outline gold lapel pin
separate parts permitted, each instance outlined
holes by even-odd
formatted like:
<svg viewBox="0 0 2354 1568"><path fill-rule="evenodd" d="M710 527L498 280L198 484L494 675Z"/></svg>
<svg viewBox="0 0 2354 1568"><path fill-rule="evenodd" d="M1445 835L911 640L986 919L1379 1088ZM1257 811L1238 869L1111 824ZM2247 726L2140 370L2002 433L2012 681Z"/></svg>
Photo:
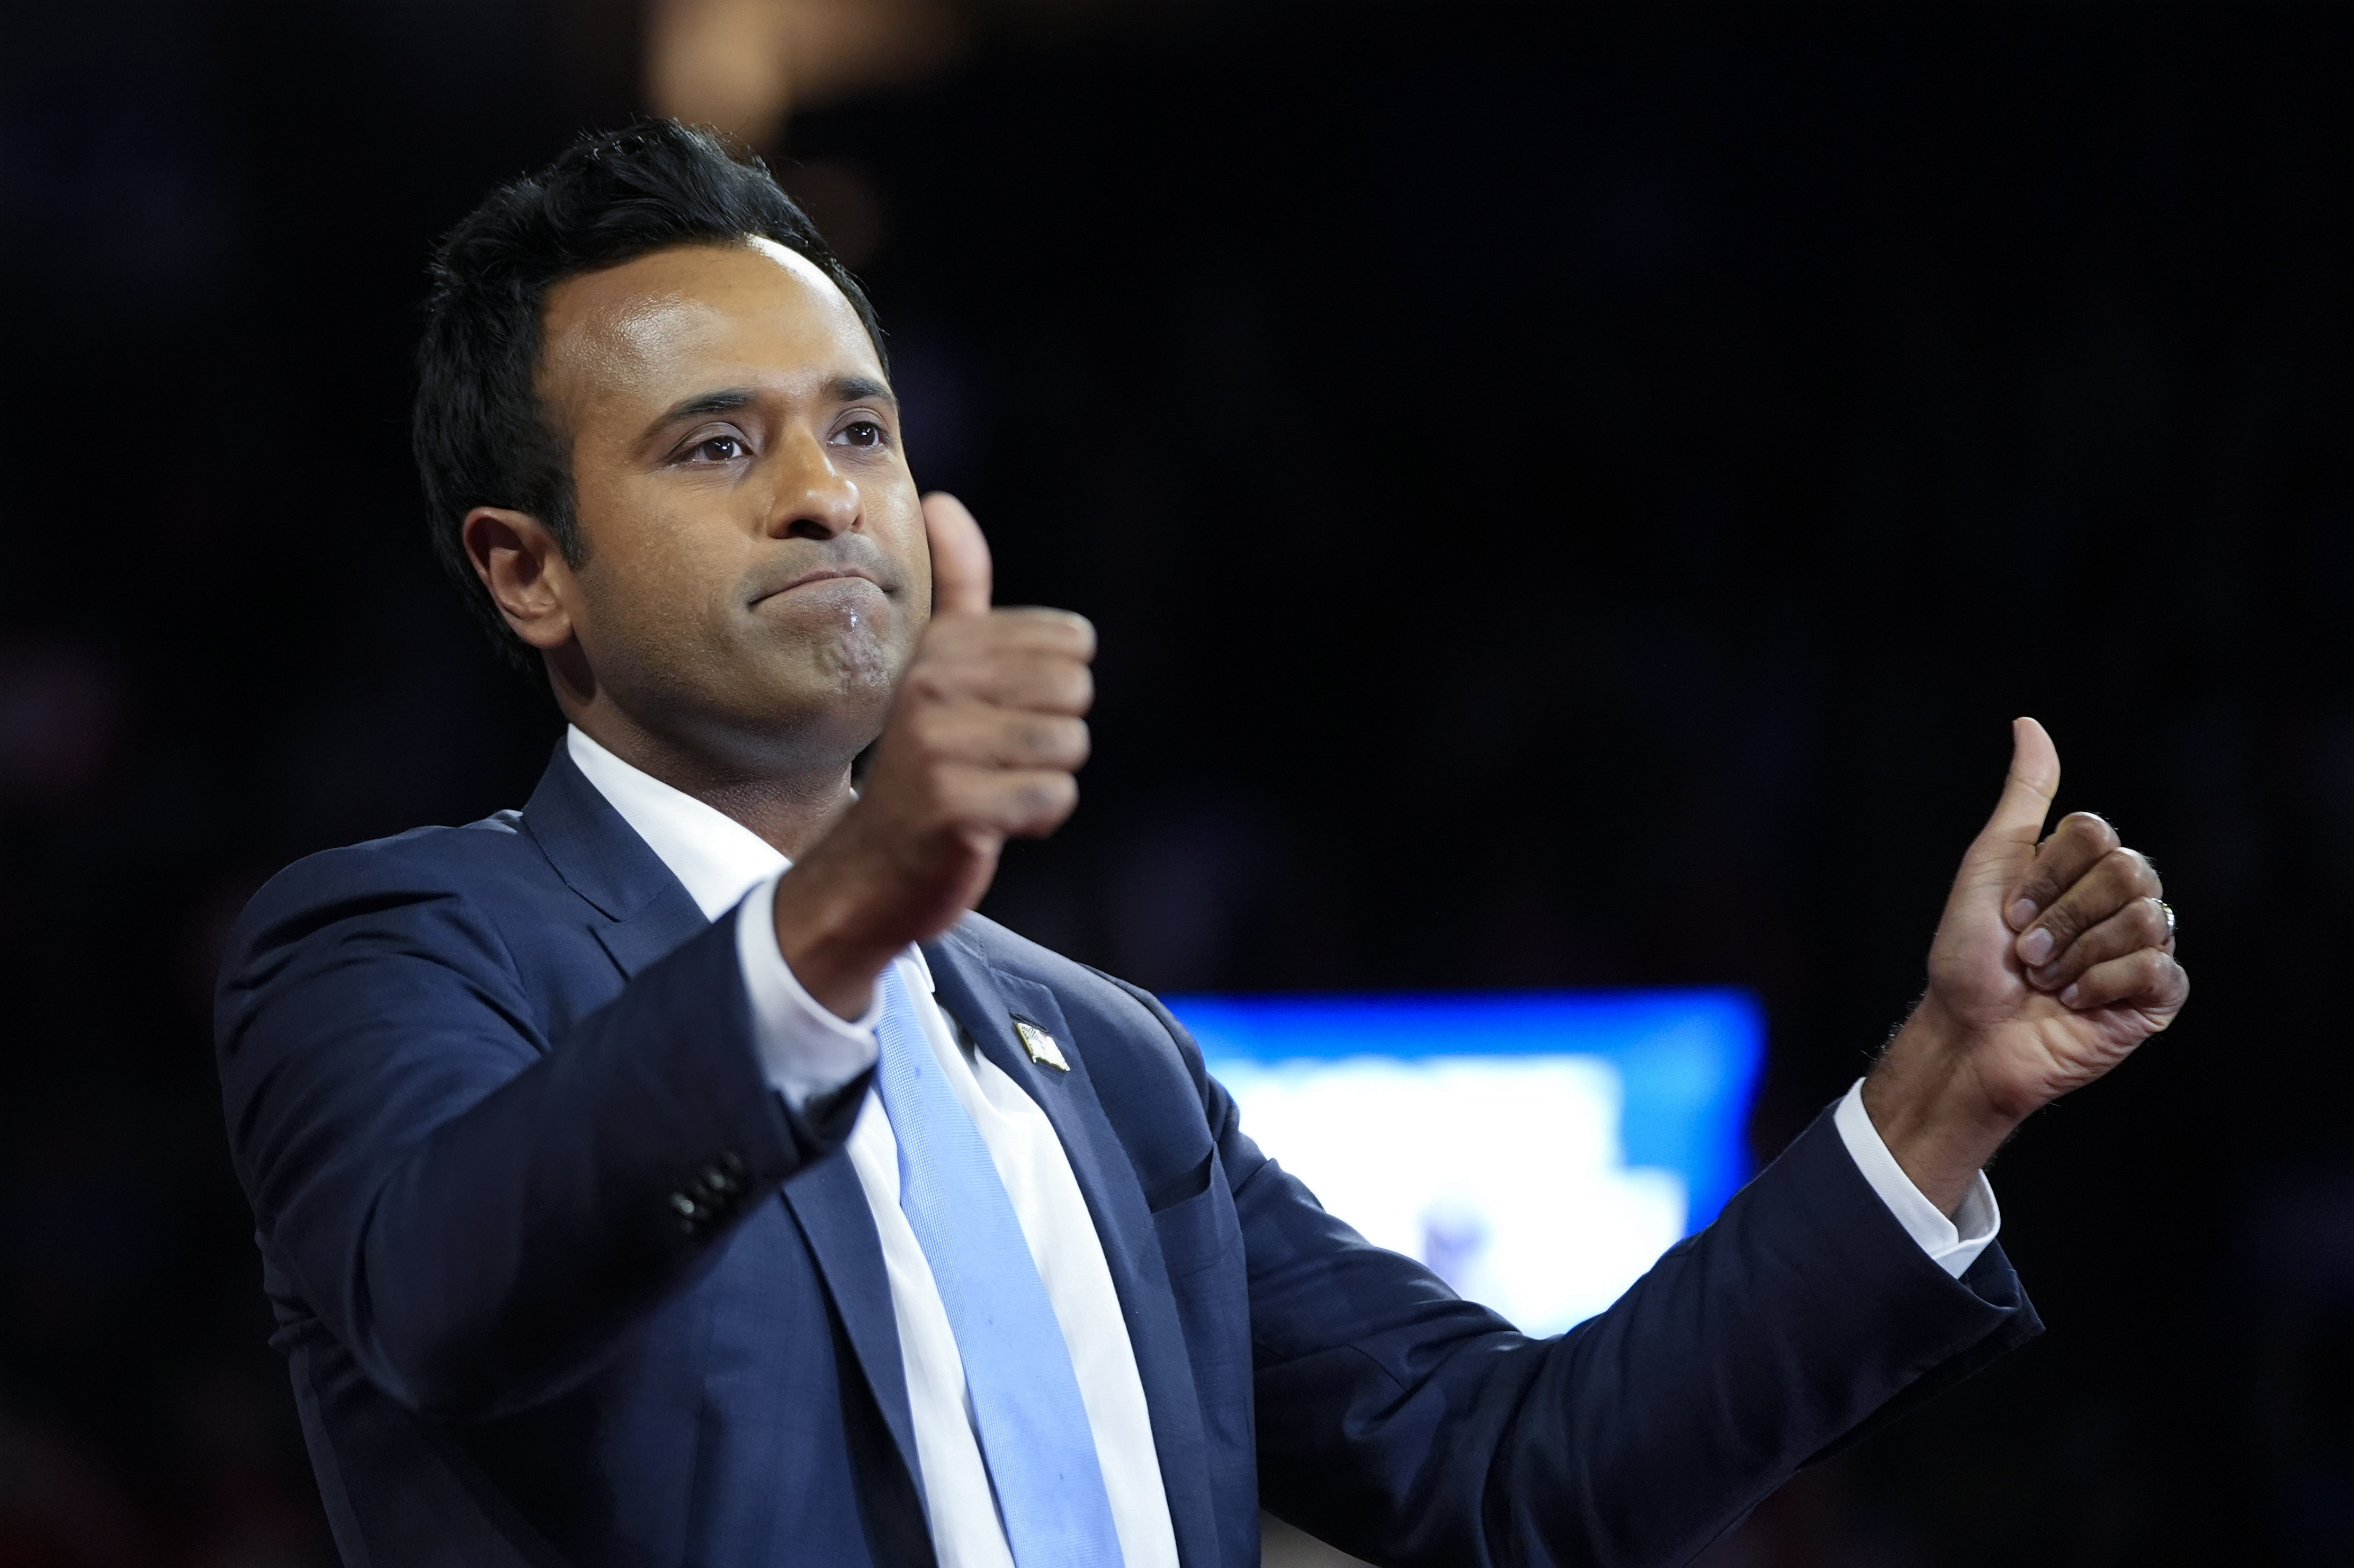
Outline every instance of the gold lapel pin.
<svg viewBox="0 0 2354 1568"><path fill-rule="evenodd" d="M1065 1073L1070 1072L1069 1065L1053 1037L1028 1021L1016 1017L1013 1022L1017 1035L1032 1061Z"/></svg>

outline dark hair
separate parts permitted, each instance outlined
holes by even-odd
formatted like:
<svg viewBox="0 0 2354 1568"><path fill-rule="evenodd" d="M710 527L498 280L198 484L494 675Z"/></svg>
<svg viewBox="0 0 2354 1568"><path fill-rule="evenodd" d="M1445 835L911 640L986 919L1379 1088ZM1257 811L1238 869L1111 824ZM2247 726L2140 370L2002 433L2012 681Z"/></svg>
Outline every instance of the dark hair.
<svg viewBox="0 0 2354 1568"><path fill-rule="evenodd" d="M567 440L549 418L536 394L546 301L554 284L681 244L725 244L750 235L769 238L806 256L843 291L883 355L882 332L864 292L758 157L738 160L715 135L666 120L648 120L620 132L585 134L546 168L498 188L441 239L432 261L411 430L435 553L502 649L527 670L539 664L507 625L470 563L461 537L463 519L475 506L494 505L526 512L545 522L569 562L582 560Z"/></svg>

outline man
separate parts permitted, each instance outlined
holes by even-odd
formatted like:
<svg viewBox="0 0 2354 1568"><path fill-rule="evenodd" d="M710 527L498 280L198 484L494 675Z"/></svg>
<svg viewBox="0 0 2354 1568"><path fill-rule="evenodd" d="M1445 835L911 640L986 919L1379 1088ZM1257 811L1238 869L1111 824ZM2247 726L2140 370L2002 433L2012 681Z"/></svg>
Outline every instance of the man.
<svg viewBox="0 0 2354 1568"><path fill-rule="evenodd" d="M524 810L313 856L259 894L233 938L217 1015L226 1109L311 1450L341 1549L352 1563L1250 1564L1261 1505L1363 1556L1412 1563L1664 1563L1687 1560L1808 1458L2039 1329L1999 1249L1981 1165L2026 1114L2106 1070L2174 1016L2188 990L2155 875L2094 817L2072 817L2038 846L2059 763L2041 728L2022 719L2002 801L1965 862L1930 955L1930 989L1868 1078L1606 1314L1554 1340L1528 1340L1408 1260L1368 1246L1253 1145L1181 1025L1150 997L972 916L1006 837L1049 833L1075 807L1094 634L1073 615L991 608L988 551L960 505L915 492L872 312L766 173L672 124L585 140L544 174L495 194L444 242L422 356L417 443L438 543L495 631L542 666L570 729Z"/></svg>

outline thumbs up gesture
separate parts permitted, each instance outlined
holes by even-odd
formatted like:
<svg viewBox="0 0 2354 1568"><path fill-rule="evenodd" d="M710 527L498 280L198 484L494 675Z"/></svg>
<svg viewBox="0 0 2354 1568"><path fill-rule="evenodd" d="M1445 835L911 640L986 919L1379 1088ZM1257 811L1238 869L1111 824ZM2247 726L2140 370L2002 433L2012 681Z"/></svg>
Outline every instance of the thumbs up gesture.
<svg viewBox="0 0 2354 1568"><path fill-rule="evenodd" d="M1882 1137L1916 1186L1948 1214L1956 1211L1976 1171L2025 1117L2042 1105L2107 1073L2149 1036L2168 1027L2188 996L2189 976L2175 959L2174 920L2155 870L2097 815L2073 813L2047 838L2040 838L2061 773L2056 748L2035 719L2015 720L2011 768L1996 810L1964 857L1930 951L1928 991L1866 1081L1863 1102Z"/></svg>
<svg viewBox="0 0 2354 1568"><path fill-rule="evenodd" d="M945 931L986 893L1006 838L1045 836L1076 808L1076 771L1087 757L1095 633L1086 619L1059 609L992 608L991 556L978 524L955 498L938 492L923 499L933 582L930 622L899 684L862 796L779 884L775 912L779 948L809 994L841 1016L856 1017L867 1008L874 977L905 946Z"/></svg>

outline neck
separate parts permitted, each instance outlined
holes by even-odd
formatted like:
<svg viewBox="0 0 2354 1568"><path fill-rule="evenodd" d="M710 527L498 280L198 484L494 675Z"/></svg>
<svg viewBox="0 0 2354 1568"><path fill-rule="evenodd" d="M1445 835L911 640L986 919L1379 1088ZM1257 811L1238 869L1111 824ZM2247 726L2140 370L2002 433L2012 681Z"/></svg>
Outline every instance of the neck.
<svg viewBox="0 0 2354 1568"><path fill-rule="evenodd" d="M746 826L791 861L799 861L852 800L849 761L843 760L820 775L712 780L705 785L692 785L672 779L663 779Z"/></svg>
<svg viewBox="0 0 2354 1568"><path fill-rule="evenodd" d="M760 747L756 758L738 757L713 748L692 747L651 732L603 705L567 714L567 717L599 745L638 769L700 800L738 822L792 861L799 861L852 799L850 775L854 751L843 755L838 747L801 748L784 742Z"/></svg>

